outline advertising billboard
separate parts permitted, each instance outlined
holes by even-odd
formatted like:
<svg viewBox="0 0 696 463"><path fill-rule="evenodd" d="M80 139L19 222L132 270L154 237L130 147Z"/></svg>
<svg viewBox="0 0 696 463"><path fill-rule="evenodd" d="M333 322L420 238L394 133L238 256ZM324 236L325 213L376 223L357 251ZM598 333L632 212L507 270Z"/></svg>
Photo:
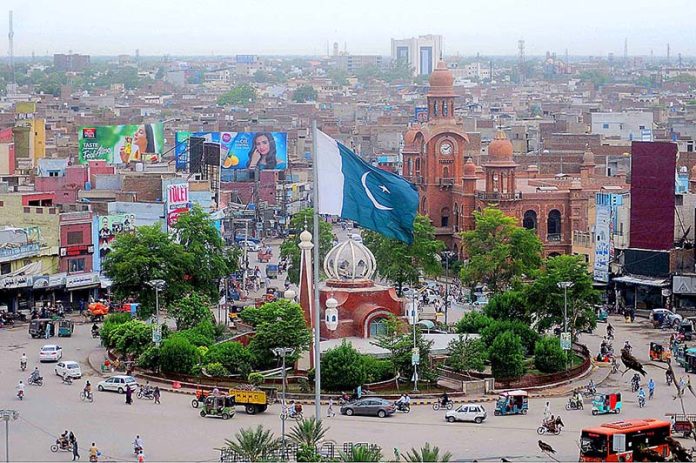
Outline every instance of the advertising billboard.
<svg viewBox="0 0 696 463"><path fill-rule="evenodd" d="M630 220L630 247L647 250L670 250L674 244L675 196L675 179L677 145L669 142L632 142L631 151L631 197Z"/></svg>
<svg viewBox="0 0 696 463"><path fill-rule="evenodd" d="M191 203L189 197L189 187L188 183L181 183L177 184L172 184L167 186L166 205L165 203L166 211L167 227L169 228L175 224L181 214L188 211L191 207Z"/></svg>
<svg viewBox="0 0 696 463"><path fill-rule="evenodd" d="M133 232L135 229L135 214L113 214L115 215L100 216L97 218L98 236L98 246L99 258L102 259L111 251L111 244L116 235L122 232Z"/></svg>
<svg viewBox="0 0 696 463"><path fill-rule="evenodd" d="M287 166L288 161L287 148L287 133L283 132L193 132L187 133L178 131L177 136L176 162L177 168L185 165L188 161L188 155L190 147L184 140L193 137L205 138L205 143L212 143L220 145L222 169L222 181L232 180L232 170L254 169L258 168L262 170L284 170Z"/></svg>
<svg viewBox="0 0 696 463"><path fill-rule="evenodd" d="M609 265L611 254L611 237L610 233L611 213L611 195L598 193L596 197L595 243L595 252L593 274L595 281L608 283L609 279Z"/></svg>
<svg viewBox="0 0 696 463"><path fill-rule="evenodd" d="M426 107L415 107L414 110L414 122L423 123L427 122L428 120L428 108Z"/></svg>
<svg viewBox="0 0 696 463"><path fill-rule="evenodd" d="M93 160L103 160L110 163L119 164L133 162L143 162L150 163L159 162L164 147L164 127L162 122L150 124L103 126L83 126L78 129L78 142L79 162L83 164Z"/></svg>

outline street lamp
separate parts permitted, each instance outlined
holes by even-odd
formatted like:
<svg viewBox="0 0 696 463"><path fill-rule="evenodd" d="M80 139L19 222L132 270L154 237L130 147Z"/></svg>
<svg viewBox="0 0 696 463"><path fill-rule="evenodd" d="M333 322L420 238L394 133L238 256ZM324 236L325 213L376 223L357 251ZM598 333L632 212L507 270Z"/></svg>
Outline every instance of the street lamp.
<svg viewBox="0 0 696 463"><path fill-rule="evenodd" d="M6 428L5 436L5 440L6 456L5 461L9 463L10 462L9 455L9 425L10 419L17 420L19 416L19 412L15 410L7 409L2 409L0 412L0 416L5 423L5 430Z"/></svg>
<svg viewBox="0 0 696 463"><path fill-rule="evenodd" d="M159 279L155 279L147 282L148 285L155 289L156 295L156 304L155 325L155 329L153 332L153 339L158 346L160 341L161 336L159 335L155 336L155 333L159 333L160 328L159 321L159 292L165 288L166 284L165 280Z"/></svg>
<svg viewBox="0 0 696 463"><path fill-rule="evenodd" d="M290 301L295 301L296 293L295 291L291 289L287 289L284 293L284 298Z"/></svg>
<svg viewBox="0 0 696 463"><path fill-rule="evenodd" d="M416 296L417 292L413 289L411 294L412 304L409 312L409 318L412 324L413 343L412 354L412 365L414 369L413 375L413 379L414 385L413 392L418 392L418 374L417 370L419 362L419 352L417 347L416 334L416 325L418 321L418 313L417 302L418 298Z"/></svg>
<svg viewBox="0 0 696 463"><path fill-rule="evenodd" d="M287 417L286 398L286 357L294 354L295 350L294 348L288 348L279 347L271 349L271 352L277 357L281 357L282 361L282 378L281 401L282 410L280 415L281 419L281 433L282 439L283 459L285 459L286 446L285 431L285 421Z"/></svg>
<svg viewBox="0 0 696 463"><path fill-rule="evenodd" d="M561 281L557 283L557 287L564 289L564 333L568 333L567 320L567 292L568 288L572 288L574 285L574 283L570 281ZM566 371L568 368L568 355L566 355ZM572 343L572 337L571 340Z"/></svg>

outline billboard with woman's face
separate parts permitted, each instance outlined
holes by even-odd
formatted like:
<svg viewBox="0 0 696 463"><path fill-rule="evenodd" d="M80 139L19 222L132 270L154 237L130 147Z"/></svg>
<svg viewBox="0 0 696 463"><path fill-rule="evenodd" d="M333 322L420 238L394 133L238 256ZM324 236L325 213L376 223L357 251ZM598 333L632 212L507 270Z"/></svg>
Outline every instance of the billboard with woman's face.
<svg viewBox="0 0 696 463"><path fill-rule="evenodd" d="M272 170L284 170L287 166L287 133L281 132L193 132L184 134L180 132L177 135L176 164L178 169L184 168L188 162L188 152L190 148L186 142L189 137L203 137L207 143L220 143L222 174L223 179L231 177L231 170L249 169Z"/></svg>
<svg viewBox="0 0 696 463"><path fill-rule="evenodd" d="M159 162L163 151L164 141L164 130L163 123L154 123L150 124L105 126L83 126L78 129L79 162L83 164L93 160L102 160L116 164L126 164L130 162L139 162L152 163Z"/></svg>

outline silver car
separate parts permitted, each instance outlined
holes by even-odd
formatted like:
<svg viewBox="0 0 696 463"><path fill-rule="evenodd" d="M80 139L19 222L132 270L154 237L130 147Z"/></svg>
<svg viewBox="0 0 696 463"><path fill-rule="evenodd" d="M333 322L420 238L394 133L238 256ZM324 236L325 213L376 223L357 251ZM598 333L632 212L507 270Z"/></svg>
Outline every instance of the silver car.
<svg viewBox="0 0 696 463"><path fill-rule="evenodd" d="M108 378L98 383L97 388L100 391L113 391L117 392L121 394L124 393L127 387L134 391L139 387L134 377L126 375L117 375Z"/></svg>

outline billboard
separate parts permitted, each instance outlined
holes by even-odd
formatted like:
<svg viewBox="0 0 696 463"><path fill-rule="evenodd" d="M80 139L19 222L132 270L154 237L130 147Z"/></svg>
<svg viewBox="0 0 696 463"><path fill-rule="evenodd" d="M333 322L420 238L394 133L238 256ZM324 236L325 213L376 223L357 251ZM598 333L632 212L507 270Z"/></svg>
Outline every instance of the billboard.
<svg viewBox="0 0 696 463"><path fill-rule="evenodd" d="M191 203L189 197L189 187L188 183L179 183L177 184L171 184L167 186L166 203L165 202L167 225L168 228L175 224L181 214L188 211L191 207Z"/></svg>
<svg viewBox="0 0 696 463"><path fill-rule="evenodd" d="M428 108L426 107L415 107L414 110L414 122L423 123L427 122L428 120Z"/></svg>
<svg viewBox="0 0 696 463"><path fill-rule="evenodd" d="M677 145L669 142L632 142L631 151L631 197L630 220L630 247L648 250L668 250L672 248L674 241L675 199L675 179Z"/></svg>
<svg viewBox="0 0 696 463"><path fill-rule="evenodd" d="M98 251L100 260L104 258L112 249L112 242L116 235L122 232L133 232L135 229L135 214L113 214L115 215L100 216L97 218L98 236Z"/></svg>
<svg viewBox="0 0 696 463"><path fill-rule="evenodd" d="M287 145L287 133L283 132L176 132L176 163L177 169L183 169L189 161L189 144L185 142L191 137L197 137L204 138L206 143L220 144L222 168L222 180L229 181L232 177L232 170L255 169L284 170L288 164Z"/></svg>
<svg viewBox="0 0 696 463"><path fill-rule="evenodd" d="M593 274L595 281L608 283L609 279L609 263L611 255L611 237L610 233L611 213L611 195L598 193L596 197L595 243L595 252Z"/></svg>
<svg viewBox="0 0 696 463"><path fill-rule="evenodd" d="M79 163L83 164L93 160L101 160L117 164L133 162L158 162L163 151L164 141L164 127L162 122L150 124L103 126L83 126L78 129L78 139Z"/></svg>

